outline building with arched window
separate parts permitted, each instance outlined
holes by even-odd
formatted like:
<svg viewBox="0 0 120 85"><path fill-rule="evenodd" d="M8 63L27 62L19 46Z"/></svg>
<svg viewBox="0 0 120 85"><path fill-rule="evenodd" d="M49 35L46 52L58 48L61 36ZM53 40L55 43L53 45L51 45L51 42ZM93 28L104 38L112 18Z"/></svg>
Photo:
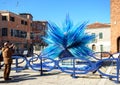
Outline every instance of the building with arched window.
<svg viewBox="0 0 120 85"><path fill-rule="evenodd" d="M93 51L97 52L101 52L105 51L110 52L111 42L110 44L111 40L110 38L111 38L110 24L99 23L97 22L92 24L91 24L87 26L87 30L86 31L90 34L94 35L97 37L92 41L93 42L88 45Z"/></svg>

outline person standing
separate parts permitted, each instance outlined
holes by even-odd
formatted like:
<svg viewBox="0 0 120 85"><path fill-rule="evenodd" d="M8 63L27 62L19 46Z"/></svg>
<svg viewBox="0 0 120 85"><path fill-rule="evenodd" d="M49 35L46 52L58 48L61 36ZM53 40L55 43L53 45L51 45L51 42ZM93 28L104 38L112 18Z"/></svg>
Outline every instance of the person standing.
<svg viewBox="0 0 120 85"><path fill-rule="evenodd" d="M2 49L3 60L5 65L4 74L4 80L11 80L11 78L9 78L10 73L11 69L12 59L12 55L14 52L14 45L12 44L11 46L8 40L7 42L4 43L4 47Z"/></svg>

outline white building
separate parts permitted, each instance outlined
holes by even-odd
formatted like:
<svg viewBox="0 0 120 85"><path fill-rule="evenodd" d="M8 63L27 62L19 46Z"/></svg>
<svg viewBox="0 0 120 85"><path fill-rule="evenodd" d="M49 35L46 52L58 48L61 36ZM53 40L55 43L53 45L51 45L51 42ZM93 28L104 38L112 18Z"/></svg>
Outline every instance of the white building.
<svg viewBox="0 0 120 85"><path fill-rule="evenodd" d="M86 32L90 33L91 34L96 35L96 39L91 43L88 45L90 48L96 52L110 52L111 40L111 39L110 24L105 24L96 22L96 23L91 24L87 26L87 28Z"/></svg>

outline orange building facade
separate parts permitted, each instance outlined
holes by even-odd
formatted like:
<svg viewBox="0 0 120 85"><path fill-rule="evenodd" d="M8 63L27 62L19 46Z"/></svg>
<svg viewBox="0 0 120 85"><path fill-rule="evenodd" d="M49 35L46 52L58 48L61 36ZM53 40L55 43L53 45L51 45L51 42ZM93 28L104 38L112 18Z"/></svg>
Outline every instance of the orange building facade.
<svg viewBox="0 0 120 85"><path fill-rule="evenodd" d="M15 44L16 46L16 50L19 50L19 53L23 52L24 50L28 50L28 53L30 49L33 49L39 51L43 49L43 48L47 45L43 42L42 37L45 36L45 31L47 28L47 23L49 22L45 21L33 21L33 16L31 14L27 13L16 14L8 11L0 11L0 46L2 46L5 41L10 41L10 42ZM35 48L37 49L34 49Z"/></svg>
<svg viewBox="0 0 120 85"><path fill-rule="evenodd" d="M120 52L120 0L111 0L111 52Z"/></svg>
<svg viewBox="0 0 120 85"><path fill-rule="evenodd" d="M31 14L23 13L25 14L20 14L18 15L8 11L0 11L0 45L1 45L6 41L10 41L10 42L15 44L18 49L20 48L21 49L27 49L30 43L31 45L32 41L32 40L30 36L32 28L32 18L33 18Z"/></svg>

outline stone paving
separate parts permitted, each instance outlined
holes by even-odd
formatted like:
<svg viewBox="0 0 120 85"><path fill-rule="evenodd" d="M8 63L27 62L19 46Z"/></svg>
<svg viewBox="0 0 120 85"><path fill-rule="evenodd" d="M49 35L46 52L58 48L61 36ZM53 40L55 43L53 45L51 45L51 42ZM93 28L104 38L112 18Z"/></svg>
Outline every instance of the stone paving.
<svg viewBox="0 0 120 85"><path fill-rule="evenodd" d="M72 78L69 74L63 73L62 72L58 70L54 70L48 73L44 73L44 75L42 76L40 76L40 73L32 70L31 69L27 69L20 72L15 72L13 69L11 72L10 77L14 79L10 81L5 82L7 81L4 81L2 75L3 77L3 72L4 66L1 70L0 68L0 85L120 85L120 83L116 83L116 79L110 80L106 77L100 78L99 74L97 73L93 75L92 73L84 74L80 75L82 74L76 75L79 77L77 78ZM117 67L113 66L110 66L112 67L108 67L106 72L108 73L115 74L116 69L115 68Z"/></svg>

